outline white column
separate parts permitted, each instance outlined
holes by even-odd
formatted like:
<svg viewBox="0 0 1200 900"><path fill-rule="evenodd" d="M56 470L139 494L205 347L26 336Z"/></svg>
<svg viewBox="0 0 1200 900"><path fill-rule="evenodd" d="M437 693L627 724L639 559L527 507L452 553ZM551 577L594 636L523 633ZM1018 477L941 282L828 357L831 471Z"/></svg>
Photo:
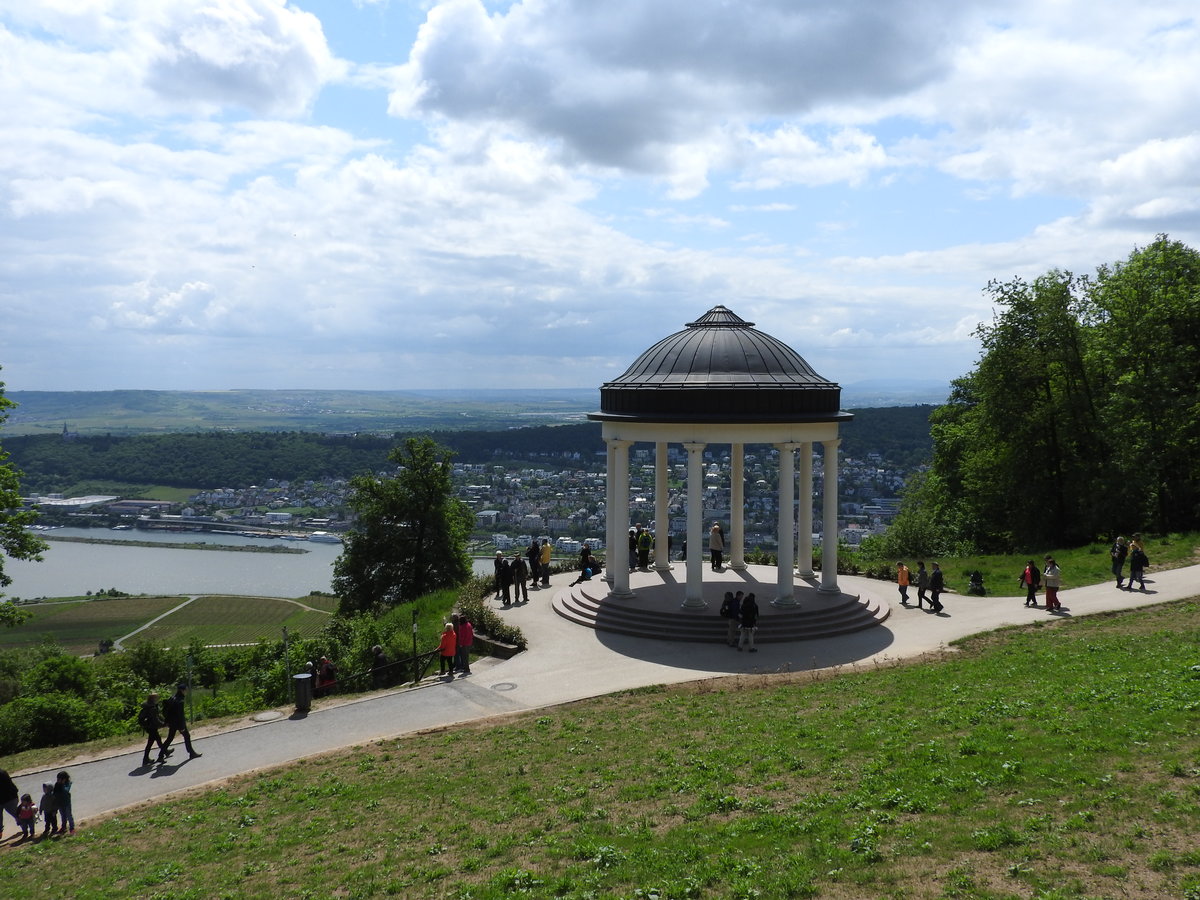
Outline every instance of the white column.
<svg viewBox="0 0 1200 900"><path fill-rule="evenodd" d="M606 526L605 533L606 551L606 558L609 563L603 579L611 586L613 582L613 574L614 568L611 548L615 545L614 530L617 525L616 479L615 475L616 465L616 451L615 442L611 439L606 439Z"/></svg>
<svg viewBox="0 0 1200 900"><path fill-rule="evenodd" d="M800 454L799 487L799 513L796 552L796 563L798 574L803 577L813 575L812 560L813 505L812 500L812 456L813 450L811 442L799 443Z"/></svg>
<svg viewBox="0 0 1200 900"><path fill-rule="evenodd" d="M781 443L775 445L779 453L779 469L777 531L778 562L777 569L777 590L773 605L781 607L791 607L796 605L793 576L794 520L794 452L797 445L793 443Z"/></svg>
<svg viewBox="0 0 1200 900"><path fill-rule="evenodd" d="M669 551L670 543L669 499L668 490L668 464L667 443L660 441L656 443L655 474L655 571L665 572L670 569Z"/></svg>
<svg viewBox="0 0 1200 900"><path fill-rule="evenodd" d="M628 534L630 519L629 495L630 491L629 449L633 442L626 440L613 440L613 444L616 449L615 469L616 481L616 507L608 512L615 520L613 536L615 540L608 546L607 563L612 580L611 592L614 596L623 597L633 596L630 588Z"/></svg>
<svg viewBox="0 0 1200 900"><path fill-rule="evenodd" d="M744 499L744 445L740 443L731 444L730 509L730 521L731 527L729 553L729 567L734 570L746 570L744 553L745 536L744 519L745 508Z"/></svg>
<svg viewBox="0 0 1200 900"><path fill-rule="evenodd" d="M822 568L820 592L840 593L837 581L837 547L838 491L838 448L841 440L822 441L824 454L823 499Z"/></svg>
<svg viewBox="0 0 1200 900"><path fill-rule="evenodd" d="M707 605L703 597L703 569L706 553L703 530L704 521L702 456L706 443L684 443L684 447L688 454L687 511L687 549L685 598L682 606L689 608L703 608Z"/></svg>

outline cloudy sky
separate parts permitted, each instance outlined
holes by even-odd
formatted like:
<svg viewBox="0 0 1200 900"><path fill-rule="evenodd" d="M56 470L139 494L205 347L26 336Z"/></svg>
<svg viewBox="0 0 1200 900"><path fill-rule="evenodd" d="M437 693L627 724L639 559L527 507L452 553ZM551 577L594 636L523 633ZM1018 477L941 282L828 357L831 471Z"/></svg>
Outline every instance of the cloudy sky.
<svg viewBox="0 0 1200 900"><path fill-rule="evenodd" d="M1194 0L955 0L524 0L295 0L0 0L0 376L9 391L106 389L592 387L621 373L643 350L720 302L795 348L823 375L843 384L888 377L946 380L968 372L978 355L971 331L990 316L986 283L1061 268L1088 273L1164 233L1200 245L1200 41Z"/></svg>

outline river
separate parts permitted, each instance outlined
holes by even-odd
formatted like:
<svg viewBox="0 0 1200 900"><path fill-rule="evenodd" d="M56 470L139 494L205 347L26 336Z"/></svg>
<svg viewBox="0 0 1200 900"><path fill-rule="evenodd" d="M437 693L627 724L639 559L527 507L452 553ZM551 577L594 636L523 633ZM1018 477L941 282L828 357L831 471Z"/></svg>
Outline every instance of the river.
<svg viewBox="0 0 1200 900"><path fill-rule="evenodd" d="M294 598L316 591L331 592L332 566L342 550L342 544L266 540L232 535L60 528L48 534L65 536L130 541L131 546L50 541L42 562L4 559L4 570L14 581L4 592L10 598L33 599L43 597L78 596L114 588L129 594L237 594ZM132 545L134 541L173 543L207 543L220 546L277 545L309 551L296 554L157 548ZM475 571L491 574L491 559L475 560Z"/></svg>

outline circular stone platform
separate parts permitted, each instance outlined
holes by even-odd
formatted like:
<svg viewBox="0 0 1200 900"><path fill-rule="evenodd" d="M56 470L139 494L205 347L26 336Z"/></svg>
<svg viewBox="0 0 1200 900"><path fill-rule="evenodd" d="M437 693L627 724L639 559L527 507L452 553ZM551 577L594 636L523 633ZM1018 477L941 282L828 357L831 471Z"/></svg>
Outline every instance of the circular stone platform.
<svg viewBox="0 0 1200 900"><path fill-rule="evenodd" d="M878 594L819 593L819 576L796 579L795 595L799 606L781 609L770 605L776 590L777 569L765 566L749 566L740 572L727 568L714 573L705 562L703 593L707 608L682 608L684 565L677 561L667 573L636 570L630 573L631 598L611 597L608 583L599 578L557 591L552 602L554 610L561 616L580 625L603 631L662 640L720 643L726 642L728 622L718 615L725 591L755 592L760 613L755 643L774 643L816 639L863 630L883 623L890 613L890 605Z"/></svg>

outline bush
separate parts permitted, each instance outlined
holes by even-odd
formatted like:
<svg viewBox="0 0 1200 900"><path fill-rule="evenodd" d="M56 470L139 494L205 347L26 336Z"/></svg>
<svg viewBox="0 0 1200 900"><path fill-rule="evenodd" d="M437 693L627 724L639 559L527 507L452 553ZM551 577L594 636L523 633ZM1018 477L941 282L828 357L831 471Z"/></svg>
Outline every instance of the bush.
<svg viewBox="0 0 1200 900"><path fill-rule="evenodd" d="M0 708L0 755L8 755L30 749L82 742L121 733L124 729L119 704L112 701L88 701L72 695L59 693L18 698Z"/></svg>
<svg viewBox="0 0 1200 900"><path fill-rule="evenodd" d="M480 576L476 576L468 581L459 591L457 605L458 609L467 615L477 631L497 641L514 645L523 651L527 646L525 638L520 629L508 623L485 604L486 598L491 595L493 588L493 579Z"/></svg>

